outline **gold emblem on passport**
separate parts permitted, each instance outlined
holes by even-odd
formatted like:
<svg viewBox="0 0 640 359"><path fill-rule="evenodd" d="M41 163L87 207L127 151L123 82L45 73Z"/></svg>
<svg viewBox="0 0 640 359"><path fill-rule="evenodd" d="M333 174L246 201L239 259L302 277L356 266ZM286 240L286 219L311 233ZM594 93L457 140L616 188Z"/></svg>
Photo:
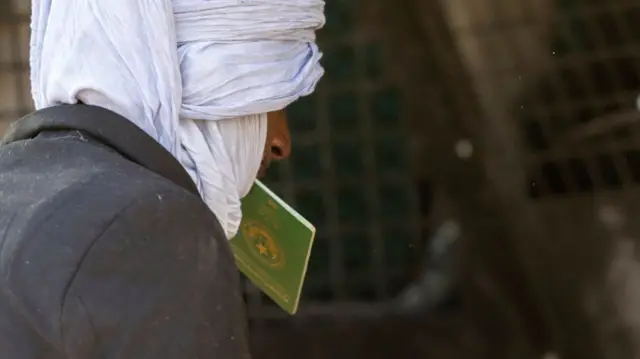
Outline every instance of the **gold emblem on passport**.
<svg viewBox="0 0 640 359"><path fill-rule="evenodd" d="M257 258L260 262L272 268L280 268L284 266L285 262L285 257L284 252L275 240L273 236L268 229L256 221L248 221L244 223L243 222L241 228L242 234L252 255Z"/></svg>

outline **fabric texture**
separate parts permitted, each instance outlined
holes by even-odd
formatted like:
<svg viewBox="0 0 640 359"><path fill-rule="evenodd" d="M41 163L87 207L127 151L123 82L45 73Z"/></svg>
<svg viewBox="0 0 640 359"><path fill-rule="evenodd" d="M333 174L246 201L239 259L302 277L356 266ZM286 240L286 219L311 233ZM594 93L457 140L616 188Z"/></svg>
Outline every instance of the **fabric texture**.
<svg viewBox="0 0 640 359"><path fill-rule="evenodd" d="M0 149L0 327L0 359L105 359L250 358L239 276L227 239L215 216L200 198L188 174L172 155L144 132L122 117L100 108L81 105L50 107L28 116L13 126Z"/></svg>
<svg viewBox="0 0 640 359"><path fill-rule="evenodd" d="M229 239L235 235L241 219L240 200L252 186L263 155L267 125L267 112L282 109L300 97L312 93L323 74L320 62L321 54L315 42L315 31L324 25L324 0L109 0L32 0L31 79L34 102L38 109L60 104L73 104L79 101L111 110L129 119L164 146L189 172L206 204L217 216Z"/></svg>

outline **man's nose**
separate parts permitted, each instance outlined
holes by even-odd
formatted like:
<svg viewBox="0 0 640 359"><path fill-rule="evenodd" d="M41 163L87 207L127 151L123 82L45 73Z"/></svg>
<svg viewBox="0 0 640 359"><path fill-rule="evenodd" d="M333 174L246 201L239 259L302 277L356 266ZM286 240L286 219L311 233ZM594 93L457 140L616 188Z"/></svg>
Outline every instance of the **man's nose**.
<svg viewBox="0 0 640 359"><path fill-rule="evenodd" d="M291 136L288 124L287 114L283 109L279 111L269 112L268 117L267 143L269 150L269 156L271 160L283 160L288 158L291 154Z"/></svg>
<svg viewBox="0 0 640 359"><path fill-rule="evenodd" d="M274 160L283 160L287 158L291 155L291 142L290 137L288 134L288 129L286 130L287 134L279 134L272 139L270 144L271 158Z"/></svg>

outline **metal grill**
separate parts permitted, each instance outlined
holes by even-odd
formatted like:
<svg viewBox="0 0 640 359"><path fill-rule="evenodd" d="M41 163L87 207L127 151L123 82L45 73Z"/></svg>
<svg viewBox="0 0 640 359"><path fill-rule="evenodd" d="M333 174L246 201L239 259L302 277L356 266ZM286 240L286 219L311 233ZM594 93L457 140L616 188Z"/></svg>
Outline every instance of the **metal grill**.
<svg viewBox="0 0 640 359"><path fill-rule="evenodd" d="M288 111L294 145L292 158L272 170L268 182L318 228L304 292L305 299L301 306L301 315L338 315L376 312L379 308L370 304L387 300L398 293L410 280L412 267L416 262L416 249L420 244L420 218L416 184L411 172L411 154L405 116L403 112L403 90L390 75L382 54L382 43L375 33L368 30L357 15L357 3L345 0L333 0L326 3L327 24L319 37L319 45L323 50L326 75L315 94L292 105ZM270 317L280 314L279 310L267 310L263 296L257 295L250 302L250 313Z"/></svg>
<svg viewBox="0 0 640 359"><path fill-rule="evenodd" d="M640 90L640 26L637 21L640 17L640 8L636 3L622 1L605 7L597 4L578 8L577 4L566 1L558 7L564 21L553 22L551 44L552 66L542 72L537 80L522 97L517 117L521 122L528 147L532 152L532 176L530 192L533 197L566 195L604 190L613 190L635 185L640 179L640 154L638 146L637 125L640 115L638 111Z"/></svg>
<svg viewBox="0 0 640 359"><path fill-rule="evenodd" d="M638 146L637 142L638 100L640 86L640 7L633 1L617 0L610 2L583 0L566 0L529 2L512 6L502 0L488 1L455 1L449 4L448 11L453 31L473 77L485 111L493 116L512 119L518 122L528 154L527 164L530 178L528 191L533 198L544 198L622 188L637 183L640 178Z"/></svg>

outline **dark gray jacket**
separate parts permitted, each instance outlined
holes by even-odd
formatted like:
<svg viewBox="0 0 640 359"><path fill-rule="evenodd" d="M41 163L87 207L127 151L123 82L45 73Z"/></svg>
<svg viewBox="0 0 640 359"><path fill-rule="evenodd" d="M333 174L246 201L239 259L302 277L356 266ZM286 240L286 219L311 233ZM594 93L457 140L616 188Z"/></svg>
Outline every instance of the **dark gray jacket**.
<svg viewBox="0 0 640 359"><path fill-rule="evenodd" d="M82 105L48 108L25 117L10 130L0 151L0 359L249 359L245 330L245 323L236 267L224 234L215 217L197 195L194 184L179 163L154 140L124 118L104 109Z"/></svg>

